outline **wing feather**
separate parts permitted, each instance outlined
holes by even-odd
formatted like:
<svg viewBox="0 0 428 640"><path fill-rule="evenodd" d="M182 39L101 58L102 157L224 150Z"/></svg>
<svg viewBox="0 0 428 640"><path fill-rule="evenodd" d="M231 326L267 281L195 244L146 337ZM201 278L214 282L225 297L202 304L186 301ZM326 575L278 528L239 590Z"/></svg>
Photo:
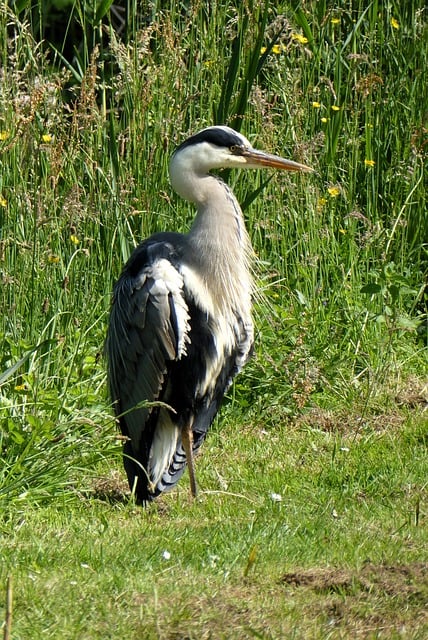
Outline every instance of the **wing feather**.
<svg viewBox="0 0 428 640"><path fill-rule="evenodd" d="M171 260L173 249L164 242L154 243L144 243L139 247L137 256L133 257L133 262L127 264L115 288L106 345L110 392L123 432L131 438L134 452L148 449L144 446L145 440L149 441L152 434L146 433L148 419L153 407L141 405L142 401L154 402L160 398L170 363L185 354L189 331L189 315L183 293L183 278Z"/></svg>

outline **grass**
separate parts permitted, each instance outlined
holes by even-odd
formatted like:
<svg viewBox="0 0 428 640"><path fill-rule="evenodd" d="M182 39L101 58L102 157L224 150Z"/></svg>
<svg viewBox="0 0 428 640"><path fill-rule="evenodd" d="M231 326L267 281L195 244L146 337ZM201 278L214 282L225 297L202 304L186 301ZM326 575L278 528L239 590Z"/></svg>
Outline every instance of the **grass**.
<svg viewBox="0 0 428 640"><path fill-rule="evenodd" d="M426 437L426 424L403 415L407 412L385 416L375 424L366 425L356 439L354 423L345 427L341 419L330 415L329 431L314 427L309 421L292 425L280 424L269 432L254 423L246 428L227 420L228 427L215 428L208 450L197 466L203 491L199 500L190 502L187 481L148 513L118 500L120 486L117 471L103 472L103 481L93 486L93 491L70 504L60 501L37 510L22 503L2 526L5 537L4 573L13 574L16 594L16 637L40 636L68 638L85 637L209 638L292 637L397 637L422 638L426 629L426 567L420 555L426 539L423 513L416 515L422 487L426 481L426 464L421 443ZM265 457L266 443L275 450L275 456ZM369 634L377 628L379 636Z"/></svg>
<svg viewBox="0 0 428 640"><path fill-rule="evenodd" d="M0 320L0 528L1 534L0 603L5 602L6 578L13 579L12 638L101 638L423 638L426 634L426 407L426 152L425 103L426 17L422 3L305 3L263 3L248 1L223 6L173 3L167 12L158 2L134 15L129 40L121 41L78 1L76 11L85 31L85 48L68 59L33 41L29 7L17 17L3 2L0 12L2 82L0 92L0 305L5 311ZM107 397L102 353L112 286L133 246L156 229L187 230L194 211L171 192L167 179L168 157L178 141L218 118L237 127L259 147L303 161L317 169L310 177L229 173L228 180L245 208L247 224L257 255L256 354L234 386L197 463L202 498L189 502L187 480L146 513L136 508L126 493L116 432Z"/></svg>
<svg viewBox="0 0 428 640"><path fill-rule="evenodd" d="M410 396L405 407L363 420L359 414L313 411L290 423L280 419L269 425L253 417L246 425L234 421L234 407L226 405L222 421L211 434L210 445L198 461L198 474L203 493L198 501L191 503L186 478L177 491L161 499L153 510L145 514L124 496L124 482L116 463L106 461L76 480L74 498L66 492L38 508L23 495L4 515L1 528L3 556L2 577L13 575L15 596L14 617L15 637L41 636L66 638L145 637L149 638L350 637L392 637L423 638L428 624L426 617L425 509L426 491L426 418L409 408ZM98 478L89 483L88 476L95 474Z"/></svg>

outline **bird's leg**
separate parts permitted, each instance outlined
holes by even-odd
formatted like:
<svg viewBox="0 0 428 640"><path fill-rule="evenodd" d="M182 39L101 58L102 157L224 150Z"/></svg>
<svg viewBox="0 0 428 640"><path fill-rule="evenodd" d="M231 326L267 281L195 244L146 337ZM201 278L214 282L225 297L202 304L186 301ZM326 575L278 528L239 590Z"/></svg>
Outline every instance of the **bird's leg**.
<svg viewBox="0 0 428 640"><path fill-rule="evenodd" d="M195 469L193 451L193 435L192 426L193 420L189 420L191 421L187 421L182 431L182 442L186 457L189 473L191 493L193 497L197 497L197 489Z"/></svg>

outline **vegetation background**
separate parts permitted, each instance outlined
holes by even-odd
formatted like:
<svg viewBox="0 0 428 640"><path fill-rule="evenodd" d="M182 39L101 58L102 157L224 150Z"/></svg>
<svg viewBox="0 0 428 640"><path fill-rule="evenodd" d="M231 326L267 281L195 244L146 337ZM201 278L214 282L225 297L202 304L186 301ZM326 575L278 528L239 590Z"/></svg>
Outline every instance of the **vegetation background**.
<svg viewBox="0 0 428 640"><path fill-rule="evenodd" d="M305 1L147 2L4 0L0 4L0 332L0 545L0 592L5 638L352 638L425 638L427 633L426 490L427 406L427 237L425 164L427 155L427 19L425 2ZM133 246L156 229L188 230L194 210L173 194L168 182L168 159L175 146L193 131L213 123L226 123L242 131L258 147L307 163L317 170L310 177L230 172L227 177L243 206L257 256L256 355L235 384L196 464L202 495L191 503L186 482L147 512L135 508L125 490L117 435L106 392L103 350L112 286Z"/></svg>

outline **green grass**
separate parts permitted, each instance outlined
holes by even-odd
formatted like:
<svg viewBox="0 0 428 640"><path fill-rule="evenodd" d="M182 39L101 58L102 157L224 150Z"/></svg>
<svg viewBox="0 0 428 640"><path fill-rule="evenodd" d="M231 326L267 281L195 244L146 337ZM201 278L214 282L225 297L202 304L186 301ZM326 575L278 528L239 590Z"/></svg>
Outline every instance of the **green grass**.
<svg viewBox="0 0 428 640"><path fill-rule="evenodd" d="M165 497L147 514L127 503L104 502L118 483L117 474L103 470L104 484L71 504L58 499L55 505L34 509L22 503L1 527L7 539L2 573L14 575L16 637L88 638L127 637L305 638L352 637L422 638L428 622L424 608L427 566L421 563L426 535L423 509L419 517L417 511L426 477L426 423L399 415L365 424L357 438L354 424L343 425L337 416L336 430L324 430L311 424L279 425L270 432L253 423L244 428L228 420L214 431L206 452L197 462L202 495L191 503L186 479L177 491ZM379 635L368 633L378 627Z"/></svg>
<svg viewBox="0 0 428 640"><path fill-rule="evenodd" d="M19 20L3 3L0 12L0 307L0 524L1 538L0 605L4 604L7 575L14 579L12 637L84 638L422 638L426 636L426 413L427 387L426 281L427 271L425 78L427 26L423 3L276 3L246 2L212 4L156 3L136 14L125 45L78 1L75 6L85 32L85 47L68 63L32 39L30 22L38 19L23 2ZM190 133L217 120L236 126L257 146L315 167L313 175L295 176L231 172L227 178L245 208L246 221L257 254L256 355L235 384L197 463L202 498L191 504L186 480L146 514L125 499L120 449L106 391L103 350L112 286L133 246L156 229L188 230L194 210L172 193L168 181L168 158L174 147Z"/></svg>
<svg viewBox="0 0 428 640"><path fill-rule="evenodd" d="M14 575L16 637L101 638L110 637L187 638L314 637L378 637L368 633L369 628L390 628L379 637L423 638L428 622L424 608L427 566L421 562L426 538L422 489L426 479L426 421L405 418L403 413L364 425L358 438L352 423L348 431L337 416L336 431L326 431L303 422L297 425L280 424L268 431L254 424L245 428L230 421L215 429L205 455L197 461L202 492L199 499L191 503L186 479L177 491L161 499L156 507L147 514L127 503L109 503L101 498L118 485L115 473L94 488L94 492L69 503L58 499L55 505L34 509L22 502L2 525L5 552L2 573ZM267 444L276 454L266 456ZM402 625L408 632L399 636Z"/></svg>

